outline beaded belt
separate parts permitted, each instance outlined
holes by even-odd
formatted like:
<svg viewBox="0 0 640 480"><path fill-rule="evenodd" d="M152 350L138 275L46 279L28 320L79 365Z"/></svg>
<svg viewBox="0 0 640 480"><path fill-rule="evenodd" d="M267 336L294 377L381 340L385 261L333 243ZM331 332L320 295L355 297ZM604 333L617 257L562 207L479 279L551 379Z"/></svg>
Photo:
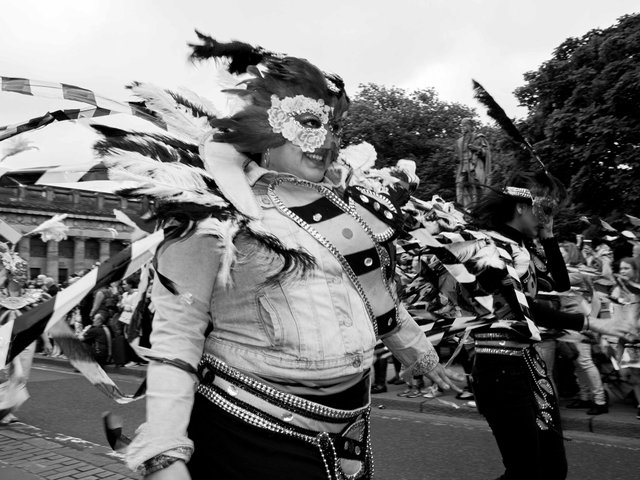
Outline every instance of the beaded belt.
<svg viewBox="0 0 640 480"><path fill-rule="evenodd" d="M369 429L370 405L353 410L341 410L328 407L278 390L252 378L231 367L209 354L204 354L198 368L198 375L201 381L197 390L219 408L248 424L277 433L293 437L314 445L319 449L329 480L355 480L373 472L371 453Z"/></svg>
<svg viewBox="0 0 640 480"><path fill-rule="evenodd" d="M475 352L478 354L492 354L514 356L523 356L524 349L529 348L532 344L511 339L508 334L500 332L487 332L485 333L478 333L474 335L475 347Z"/></svg>

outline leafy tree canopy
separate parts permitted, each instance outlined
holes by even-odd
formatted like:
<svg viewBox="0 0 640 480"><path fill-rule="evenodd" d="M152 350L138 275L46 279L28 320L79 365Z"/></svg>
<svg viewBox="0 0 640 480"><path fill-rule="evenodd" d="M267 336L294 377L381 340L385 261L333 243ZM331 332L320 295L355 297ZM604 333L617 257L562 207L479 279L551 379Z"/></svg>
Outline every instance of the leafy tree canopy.
<svg viewBox="0 0 640 480"><path fill-rule="evenodd" d="M551 59L542 64L538 70L525 74L526 84L515 92L521 104L529 108L529 114L524 123L524 131L535 141L535 147L553 174L560 177L569 188L573 204L569 209L576 213L600 216L615 224L626 213L637 215L640 211L640 13L621 17L616 24L606 29L592 30L579 38L568 38L555 50Z"/></svg>
<svg viewBox="0 0 640 480"><path fill-rule="evenodd" d="M366 141L375 147L378 157L376 164L378 168L393 165L398 159L409 158L416 160L418 175L421 179L421 185L417 197L428 199L434 194L438 194L450 200L455 198L455 170L457 163L454 150L454 141L460 134L460 121L467 117L476 118L475 110L458 103L452 103L441 100L432 88L410 91L395 87L387 87L375 84L363 84L352 102L344 132L344 141L348 144L355 144Z"/></svg>

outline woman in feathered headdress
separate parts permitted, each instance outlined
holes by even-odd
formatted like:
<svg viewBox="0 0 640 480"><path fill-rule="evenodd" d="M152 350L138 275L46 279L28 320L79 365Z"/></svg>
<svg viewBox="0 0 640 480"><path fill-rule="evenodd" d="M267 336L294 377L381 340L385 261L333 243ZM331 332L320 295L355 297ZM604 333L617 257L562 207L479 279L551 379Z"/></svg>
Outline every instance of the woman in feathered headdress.
<svg viewBox="0 0 640 480"><path fill-rule="evenodd" d="M421 330L397 300L394 287L394 239L402 222L401 201L415 181L414 172L402 166L368 180L338 159L341 129L349 102L342 80L299 58L278 55L238 42L223 44L200 34L201 44L192 46L194 60L212 58L224 63L235 84L224 91L232 100L232 110L222 114L194 95L170 93L139 83L131 88L146 101L144 107L176 134L172 137L100 128L105 137L96 147L111 167L111 178L133 180L138 183L124 194L150 196L156 200L156 216L165 228L167 241L158 250L152 300L155 308L148 375L147 417L127 451L127 463L148 478L301 479L368 479L373 474L369 435L369 373L378 336L404 365L408 375L426 375L445 389L452 388L450 378Z"/></svg>
<svg viewBox="0 0 640 480"><path fill-rule="evenodd" d="M590 317L588 308L574 308L575 313L554 308L539 300L536 295L542 290L564 292L570 288L568 273L557 242L553 234L553 218L567 193L559 181L544 170L534 174L520 172L511 176L503 190L490 190L480 199L473 213L481 226L495 231L503 237L502 246L513 260L512 279L505 279L509 285L517 284L521 294L504 288L505 280L493 286L503 294L495 296L494 304L498 318L509 319L473 331L476 356L473 372L473 387L479 411L486 417L498 444L506 470L501 479L564 479L568 473L557 401L551 379L551 371L543 359L545 351L534 348L541 340L539 327L556 330L592 330L602 332L609 331L605 321ZM536 248L533 239L538 239L543 249Z"/></svg>

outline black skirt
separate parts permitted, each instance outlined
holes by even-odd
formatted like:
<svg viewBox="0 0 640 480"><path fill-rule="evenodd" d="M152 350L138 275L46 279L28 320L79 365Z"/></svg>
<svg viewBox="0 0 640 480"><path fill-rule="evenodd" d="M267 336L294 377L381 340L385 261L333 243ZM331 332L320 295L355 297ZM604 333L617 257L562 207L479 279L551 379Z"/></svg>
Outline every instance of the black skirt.
<svg viewBox="0 0 640 480"><path fill-rule="evenodd" d="M267 480L327 480L327 473L318 447L304 441L249 425L217 407L202 395L196 393L188 434L196 446L188 466L192 480L250 480L254 479Z"/></svg>

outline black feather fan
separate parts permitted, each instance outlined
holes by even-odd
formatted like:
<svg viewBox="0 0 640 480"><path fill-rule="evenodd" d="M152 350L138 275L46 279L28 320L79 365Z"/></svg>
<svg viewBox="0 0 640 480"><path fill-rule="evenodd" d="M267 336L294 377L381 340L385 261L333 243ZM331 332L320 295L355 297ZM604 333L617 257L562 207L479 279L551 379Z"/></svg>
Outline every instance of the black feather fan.
<svg viewBox="0 0 640 480"><path fill-rule="evenodd" d="M512 139L520 144L529 151L532 156L539 162L542 168L546 171L546 167L535 151L532 145L524 137L513 122L507 115L503 109L487 91L477 81L473 80L474 97L487 108L487 113Z"/></svg>
<svg viewBox="0 0 640 480"><path fill-rule="evenodd" d="M203 44L188 44L193 49L190 58L195 61L213 58L215 59L226 58L230 59L230 63L227 69L231 74L241 74L246 72L248 67L256 65L262 62L265 58L273 55L259 47L255 47L244 42L234 41L227 43L219 42L208 36L203 34L196 30L196 35Z"/></svg>

